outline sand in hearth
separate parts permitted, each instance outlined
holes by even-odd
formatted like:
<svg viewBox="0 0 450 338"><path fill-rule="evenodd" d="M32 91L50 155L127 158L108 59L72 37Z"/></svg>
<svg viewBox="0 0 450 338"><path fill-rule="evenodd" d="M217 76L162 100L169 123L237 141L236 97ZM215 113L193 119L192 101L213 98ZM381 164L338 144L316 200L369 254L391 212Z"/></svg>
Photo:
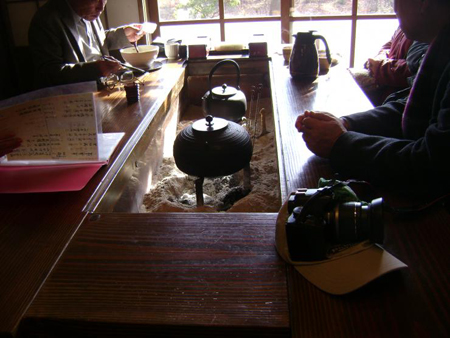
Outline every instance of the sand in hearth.
<svg viewBox="0 0 450 338"><path fill-rule="evenodd" d="M244 169L232 175L215 178L205 178L203 186L204 206L197 207L195 188L195 181L197 177L188 176L177 168L173 157L164 158L154 181L156 183L144 197L141 212L218 212L222 211L233 212L277 212L281 207L277 155L275 141L273 117L270 100L262 98L260 107L265 109L267 133L261 136L261 120L258 115L257 128L252 158L250 164L251 191L245 191L243 181ZM200 107L191 105L177 127L177 133L195 120L204 117ZM186 116L192 118L186 121Z"/></svg>

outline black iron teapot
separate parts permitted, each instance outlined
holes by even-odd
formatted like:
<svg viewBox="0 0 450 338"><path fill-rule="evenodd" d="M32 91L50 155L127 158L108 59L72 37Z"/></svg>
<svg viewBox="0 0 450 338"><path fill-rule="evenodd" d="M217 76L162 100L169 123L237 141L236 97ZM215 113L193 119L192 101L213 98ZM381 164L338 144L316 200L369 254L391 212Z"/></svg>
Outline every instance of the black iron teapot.
<svg viewBox="0 0 450 338"><path fill-rule="evenodd" d="M177 167L186 174L198 177L218 177L232 174L242 169L248 165L252 157L253 149L251 139L249 134L245 128L234 122L208 115L206 118L195 121L193 124L185 128L178 134L174 143L173 154Z"/></svg>
<svg viewBox="0 0 450 338"><path fill-rule="evenodd" d="M331 64L331 60L330 51L327 43L324 37L320 35L314 35L314 31L307 32L297 32L290 59L289 67L291 76L295 78L315 80L319 74L319 58L317 49L314 40L319 39L324 42L326 49L326 55L329 63Z"/></svg>
<svg viewBox="0 0 450 338"><path fill-rule="evenodd" d="M209 76L209 91L206 92L202 99L203 108L205 115L211 115L235 122L239 122L245 114L247 109L247 101L244 93L241 91L239 86L240 82L240 67L234 60L226 59L217 63L211 70ZM220 67L227 64L235 66L237 74L237 83L236 87L229 86L226 84L213 88L212 87L212 78L216 70Z"/></svg>

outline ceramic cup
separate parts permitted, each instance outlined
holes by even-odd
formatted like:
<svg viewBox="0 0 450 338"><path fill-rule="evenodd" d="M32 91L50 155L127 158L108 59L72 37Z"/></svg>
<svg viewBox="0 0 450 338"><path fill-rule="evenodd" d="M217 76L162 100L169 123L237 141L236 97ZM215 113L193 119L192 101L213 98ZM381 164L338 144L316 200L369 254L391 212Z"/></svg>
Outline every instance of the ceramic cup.
<svg viewBox="0 0 450 338"><path fill-rule="evenodd" d="M177 43L170 43L165 45L165 53L168 59L170 60L174 60L179 58L179 46L181 46Z"/></svg>

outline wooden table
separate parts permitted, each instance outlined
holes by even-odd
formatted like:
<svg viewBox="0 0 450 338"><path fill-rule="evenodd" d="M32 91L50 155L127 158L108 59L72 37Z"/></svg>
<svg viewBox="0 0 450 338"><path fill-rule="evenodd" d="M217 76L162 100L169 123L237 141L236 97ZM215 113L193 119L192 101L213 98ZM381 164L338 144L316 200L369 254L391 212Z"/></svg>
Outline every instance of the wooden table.
<svg viewBox="0 0 450 338"><path fill-rule="evenodd" d="M300 134L294 126L297 116L306 110L325 111L332 113L337 116L341 116L356 112L368 110L373 106L352 78L344 66L333 67L327 75L321 75L315 82L295 80L289 75L288 65L281 58L274 57L271 76L272 80L272 95L274 99L274 108L279 119L277 134L279 138L279 158L282 158L284 179L280 179L284 184L285 196L299 187L316 188L318 183L317 170L321 169L323 175L329 177L333 174L326 161L314 156L307 148Z"/></svg>
<svg viewBox="0 0 450 338"><path fill-rule="evenodd" d="M288 267L288 279L292 333L294 337L442 337L450 335L450 246L448 242L450 238L450 209L438 205L425 212L403 219L394 219L391 214L386 214L384 248L407 264L410 268L389 274L346 296L332 296L321 291L308 282L293 267ZM332 69L329 75L321 76L318 81L311 84L291 79L287 68L283 61L275 59L273 63L272 83L275 94L275 106L279 117L280 155L285 166L286 191L291 191L298 187L315 188L320 177L331 178L335 175L330 168L327 161L312 155L306 147L300 136L292 126L299 113L305 110L325 110L340 116L370 108L370 103L358 89L345 69ZM380 189L373 194L383 197L387 203L394 207L415 205L420 199L385 189Z"/></svg>

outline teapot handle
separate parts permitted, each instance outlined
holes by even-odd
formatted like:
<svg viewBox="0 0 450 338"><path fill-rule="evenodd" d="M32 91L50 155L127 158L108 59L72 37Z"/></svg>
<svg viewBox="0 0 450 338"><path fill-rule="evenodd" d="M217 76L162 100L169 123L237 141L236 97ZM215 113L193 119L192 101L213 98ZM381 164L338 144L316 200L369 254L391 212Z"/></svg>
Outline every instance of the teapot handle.
<svg viewBox="0 0 450 338"><path fill-rule="evenodd" d="M211 70L209 76L209 89L211 94L212 92L212 77L216 70L220 67L225 64L231 64L235 66L237 73L237 87L236 85L237 90L240 90L240 85L239 87L240 81L240 68L237 62L231 59L224 59L217 63Z"/></svg>
<svg viewBox="0 0 450 338"><path fill-rule="evenodd" d="M315 40L316 39L319 39L323 41L325 45L326 49L326 56L329 63L331 66L331 56L329 48L327 42L323 36L319 35L314 35Z"/></svg>

